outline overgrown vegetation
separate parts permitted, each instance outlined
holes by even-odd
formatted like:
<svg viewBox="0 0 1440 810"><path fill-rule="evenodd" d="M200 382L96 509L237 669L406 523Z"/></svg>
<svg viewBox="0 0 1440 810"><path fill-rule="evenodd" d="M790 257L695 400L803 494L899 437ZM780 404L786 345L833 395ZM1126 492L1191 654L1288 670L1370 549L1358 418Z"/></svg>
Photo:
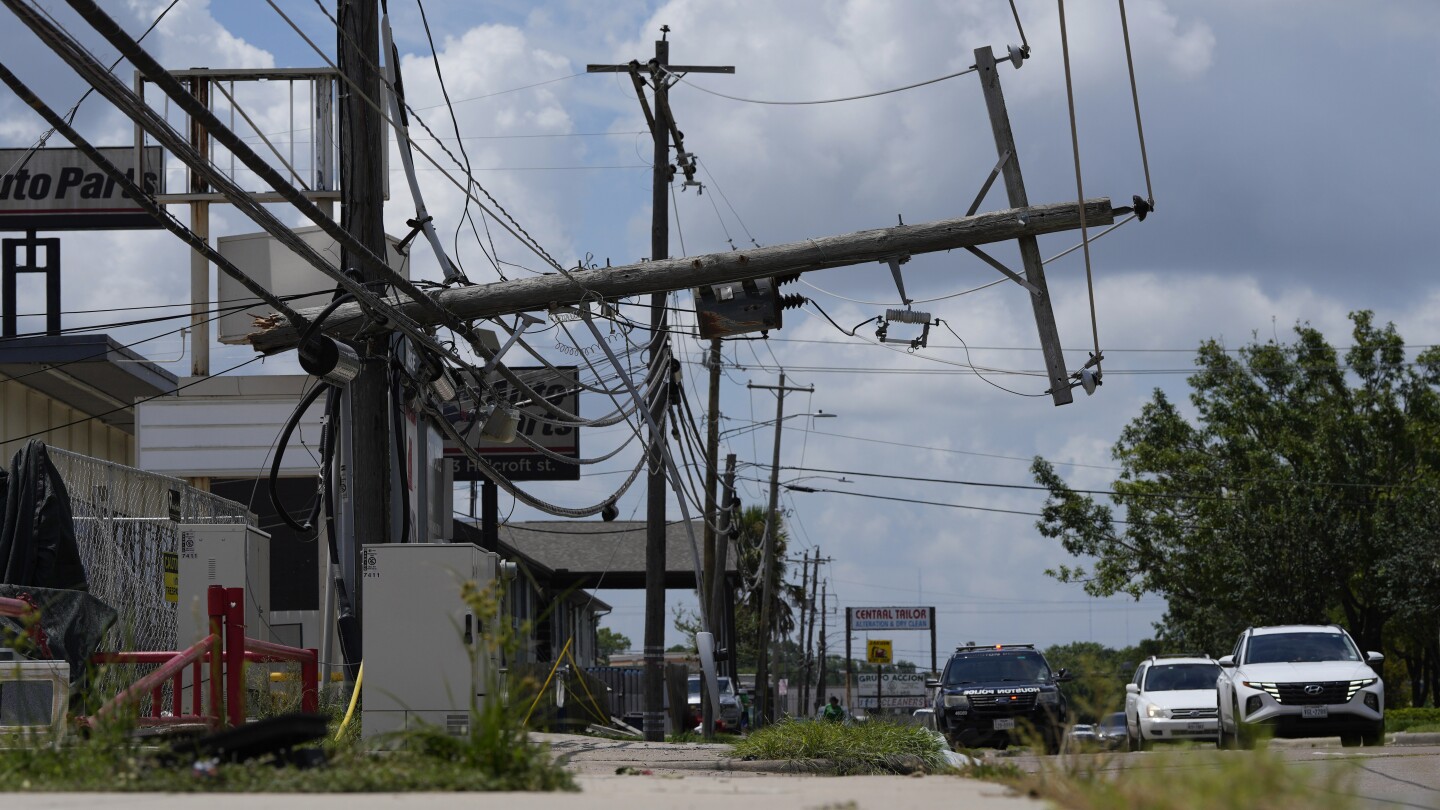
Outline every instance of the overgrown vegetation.
<svg viewBox="0 0 1440 810"><path fill-rule="evenodd" d="M60 746L35 736L0 741L0 786L9 791L319 792L484 791L503 790L545 791L576 789L572 778L543 746L529 742L523 721L524 705L510 707L495 699L472 707L469 734L455 737L438 727L424 727L391 735L383 740L390 750L378 755L360 741L356 723L336 740L340 706L334 706L329 734L320 746L328 762L315 768L278 767L267 759L228 764L178 756L152 739L143 744L133 736L129 718L103 727L84 739L72 735ZM518 633L499 615L500 593L466 582L461 596L487 632L481 634L487 646L479 655L506 653L514 657ZM486 687L489 695L503 694L498 679Z"/></svg>
<svg viewBox="0 0 1440 810"><path fill-rule="evenodd" d="M916 760L930 771L946 770L945 745L940 737L918 726L876 721L858 724L846 724L812 720L789 720L754 731L748 737L735 743L734 752L737 757L770 760L827 760L840 775L885 773L911 769Z"/></svg>
<svg viewBox="0 0 1440 810"><path fill-rule="evenodd" d="M1147 765L1120 772L1110 769L1110 756L1063 757L1047 760L1045 769L1035 774L1019 774L1016 769L982 767L967 769L967 774L1002 782L1024 793L1047 799L1067 810L1113 810L1117 808L1146 808L1150 810L1229 810L1233 808L1265 808L1269 810L1350 810L1358 805L1351 789L1352 771L1344 761L1328 761L1323 772L1301 763L1286 762L1281 754L1264 748L1235 755L1212 751L1160 752Z"/></svg>

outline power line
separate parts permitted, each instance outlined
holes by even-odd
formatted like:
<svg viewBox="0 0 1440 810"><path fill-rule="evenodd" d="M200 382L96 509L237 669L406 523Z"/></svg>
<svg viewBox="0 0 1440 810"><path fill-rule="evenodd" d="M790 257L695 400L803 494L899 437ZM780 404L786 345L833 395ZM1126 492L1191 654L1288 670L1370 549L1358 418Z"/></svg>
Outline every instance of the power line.
<svg viewBox="0 0 1440 810"><path fill-rule="evenodd" d="M764 100L747 98L729 95L705 88L688 81L683 74L665 70L665 73L695 89L708 94L734 101L764 105L793 106L815 105L853 101L871 98L905 91L933 84L974 72L976 68L972 66L964 70L903 86L890 89L836 98L794 101Z"/></svg>

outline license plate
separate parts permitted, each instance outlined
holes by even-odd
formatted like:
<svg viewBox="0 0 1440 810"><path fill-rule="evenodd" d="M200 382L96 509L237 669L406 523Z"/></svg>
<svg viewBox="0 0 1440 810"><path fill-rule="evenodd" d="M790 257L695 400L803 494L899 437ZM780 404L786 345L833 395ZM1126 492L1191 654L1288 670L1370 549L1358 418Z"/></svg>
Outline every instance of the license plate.
<svg viewBox="0 0 1440 810"><path fill-rule="evenodd" d="M1302 718L1328 718L1328 706L1304 706L1302 709Z"/></svg>
<svg viewBox="0 0 1440 810"><path fill-rule="evenodd" d="M1191 722L1186 724L1186 730L1191 731L1201 731L1205 730L1205 724L1200 722Z"/></svg>
<svg viewBox="0 0 1440 810"><path fill-rule="evenodd" d="M996 730L1007 730L1015 728L1015 719L995 719L993 727Z"/></svg>

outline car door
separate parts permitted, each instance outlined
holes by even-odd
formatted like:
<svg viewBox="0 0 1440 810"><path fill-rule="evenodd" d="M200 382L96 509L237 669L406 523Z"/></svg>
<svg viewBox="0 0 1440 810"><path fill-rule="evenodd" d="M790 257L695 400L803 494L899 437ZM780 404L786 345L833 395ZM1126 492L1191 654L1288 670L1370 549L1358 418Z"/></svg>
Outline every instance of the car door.
<svg viewBox="0 0 1440 810"><path fill-rule="evenodd" d="M1234 730L1236 721L1231 710L1234 703L1233 696L1233 680L1239 667L1244 642L1246 634L1242 631L1230 655L1234 666L1221 668L1221 673L1217 681L1217 703L1219 724L1222 729Z"/></svg>
<svg viewBox="0 0 1440 810"><path fill-rule="evenodd" d="M1140 732L1139 725L1139 695L1127 690L1125 708L1127 732L1132 738L1137 738ZM1139 687L1144 683L1144 676L1148 666L1148 662L1139 664L1130 682Z"/></svg>

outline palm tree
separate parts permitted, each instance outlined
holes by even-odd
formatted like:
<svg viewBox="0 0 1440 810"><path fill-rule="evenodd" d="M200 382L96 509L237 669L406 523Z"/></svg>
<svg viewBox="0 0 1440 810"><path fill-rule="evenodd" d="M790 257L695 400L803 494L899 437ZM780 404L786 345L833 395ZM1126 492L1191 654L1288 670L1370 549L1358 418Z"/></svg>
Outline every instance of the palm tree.
<svg viewBox="0 0 1440 810"><path fill-rule="evenodd" d="M743 664L756 665L757 659L755 645L762 611L763 587L761 573L767 510L757 505L743 509L737 520L737 567L741 576L740 599L736 606L736 623L738 654ZM788 566L785 561L788 539L782 515L776 513L774 523L775 536L772 549L771 572L770 637L778 639L787 637L795 628L795 606L803 603L804 593L802 586L784 581Z"/></svg>

